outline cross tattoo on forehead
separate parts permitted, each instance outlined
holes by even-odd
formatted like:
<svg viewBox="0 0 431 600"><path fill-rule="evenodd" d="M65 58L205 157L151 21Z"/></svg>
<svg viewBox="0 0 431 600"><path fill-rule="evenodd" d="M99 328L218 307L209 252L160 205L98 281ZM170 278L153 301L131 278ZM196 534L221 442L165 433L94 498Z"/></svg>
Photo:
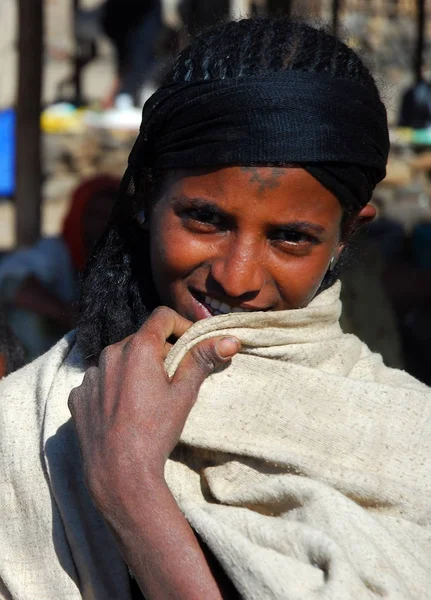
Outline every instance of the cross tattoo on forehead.
<svg viewBox="0 0 431 600"><path fill-rule="evenodd" d="M268 169L268 173L264 175L260 172L258 167L240 167L245 172L249 172L251 176L250 177L250 183L255 183L259 185L259 190L258 190L260 194L269 189L273 189L277 188L280 184L279 180L283 173L283 169L275 167Z"/></svg>

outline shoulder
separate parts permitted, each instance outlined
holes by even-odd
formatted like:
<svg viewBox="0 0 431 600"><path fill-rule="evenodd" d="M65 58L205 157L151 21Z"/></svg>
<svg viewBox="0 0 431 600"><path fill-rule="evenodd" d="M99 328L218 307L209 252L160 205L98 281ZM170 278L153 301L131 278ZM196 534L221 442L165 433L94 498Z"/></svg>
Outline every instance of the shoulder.
<svg viewBox="0 0 431 600"><path fill-rule="evenodd" d="M48 597L80 598L76 568L70 550L67 530L62 521L64 513L59 513L58 495L63 489L66 496L76 499L76 488L70 493L70 481L77 472L58 468L58 460L78 455L67 406L68 396L73 385L79 385L83 372L76 354L73 334L69 334L46 354L5 378L0 384L0 456L2 517L0 521L0 535L2 550L7 559L0 561L0 580L14 597L37 598L46 597L47 589L52 590ZM76 508L67 508L69 514L76 514ZM63 433L66 428L69 433L67 437Z"/></svg>
<svg viewBox="0 0 431 600"><path fill-rule="evenodd" d="M70 426L70 413L68 409L68 399L71 389L81 383L84 371L77 360L73 335L69 334L46 354L5 378L0 384L0 469L3 489L14 491L5 501L4 511L25 522L29 514L37 514L37 518L43 521L48 529L52 524L50 493L51 484L51 471L57 455L62 452L68 457L75 448L73 434L66 437L57 435L59 431L74 431ZM4 522L0 527L0 538L5 535L5 531L14 531L12 538L18 536L15 525ZM61 445L56 445L51 441L61 438ZM19 498L19 504L13 498Z"/></svg>
<svg viewBox="0 0 431 600"><path fill-rule="evenodd" d="M413 390L420 392L423 398L431 399L431 388L411 375L406 371L400 368L394 368L386 364L386 358L379 353L373 350L363 341L359 339L356 335L348 333L343 333L343 350L349 352L351 346L354 342L356 350L356 356L351 366L348 376L349 379L388 386L390 388L396 388L399 392Z"/></svg>
<svg viewBox="0 0 431 600"><path fill-rule="evenodd" d="M74 331L63 338L50 350L42 356L6 377L0 383L0 445L4 451L8 443L15 445L18 438L32 435L38 437L46 414L46 408L55 388L59 402L67 407L67 400L70 386L79 385L83 375L84 369L75 344Z"/></svg>

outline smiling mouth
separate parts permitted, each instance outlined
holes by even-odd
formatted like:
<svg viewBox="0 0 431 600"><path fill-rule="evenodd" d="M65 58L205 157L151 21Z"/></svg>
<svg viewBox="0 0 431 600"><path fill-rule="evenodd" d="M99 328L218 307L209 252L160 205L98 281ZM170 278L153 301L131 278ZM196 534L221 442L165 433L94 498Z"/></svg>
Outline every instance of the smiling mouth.
<svg viewBox="0 0 431 600"><path fill-rule="evenodd" d="M232 313L240 313L255 312L262 309L254 309L238 307L231 306L214 298L212 298L199 292L193 291L193 294L200 304L202 304L212 316L224 315Z"/></svg>

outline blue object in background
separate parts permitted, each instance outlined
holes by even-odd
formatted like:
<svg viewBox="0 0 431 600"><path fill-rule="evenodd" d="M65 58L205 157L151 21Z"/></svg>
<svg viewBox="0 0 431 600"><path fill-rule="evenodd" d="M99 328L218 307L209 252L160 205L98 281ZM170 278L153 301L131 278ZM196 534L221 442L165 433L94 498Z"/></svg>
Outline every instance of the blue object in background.
<svg viewBox="0 0 431 600"><path fill-rule="evenodd" d="M9 198L13 196L15 191L15 113L14 109L0 110L0 197L5 197Z"/></svg>

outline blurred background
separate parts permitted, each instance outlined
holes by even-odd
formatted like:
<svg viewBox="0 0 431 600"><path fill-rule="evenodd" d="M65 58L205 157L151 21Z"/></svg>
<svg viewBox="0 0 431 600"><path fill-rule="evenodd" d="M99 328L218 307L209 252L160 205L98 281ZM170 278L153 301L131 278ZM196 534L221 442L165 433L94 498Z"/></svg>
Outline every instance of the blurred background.
<svg viewBox="0 0 431 600"><path fill-rule="evenodd" d="M117 187L139 127L142 105L162 80L173 55L197 32L219 21L251 15L284 14L324 24L359 51L376 76L389 114L392 147L387 177L374 194L379 217L356 242L352 265L343 278L343 328L358 335L391 366L404 368L426 383L431 382L431 0L0 0L1 45L0 61L0 376L43 353L66 332L74 327L80 275L92 247L108 220Z"/></svg>

